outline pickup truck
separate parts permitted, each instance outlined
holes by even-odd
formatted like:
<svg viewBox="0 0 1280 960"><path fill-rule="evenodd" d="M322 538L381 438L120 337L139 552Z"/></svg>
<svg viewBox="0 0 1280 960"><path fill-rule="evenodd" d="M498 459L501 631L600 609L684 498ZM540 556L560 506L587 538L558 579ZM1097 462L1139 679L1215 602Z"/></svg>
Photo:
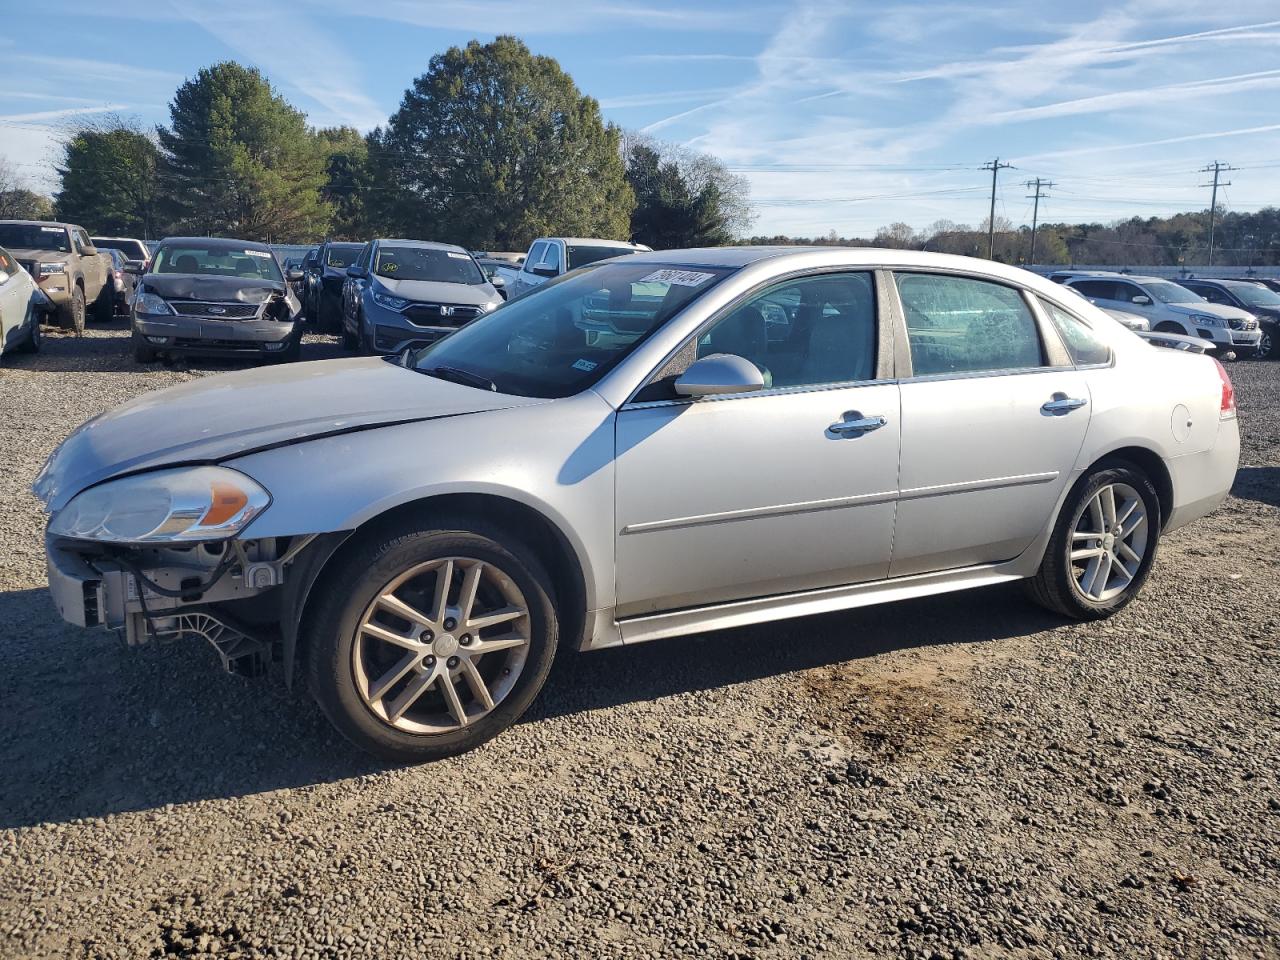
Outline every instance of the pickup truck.
<svg viewBox="0 0 1280 960"><path fill-rule="evenodd" d="M115 297L114 270L110 255L98 252L82 226L45 220L0 220L0 246L9 251L54 306L61 328L83 334L86 309L92 307L93 319L107 324L115 314Z"/></svg>
<svg viewBox="0 0 1280 960"><path fill-rule="evenodd" d="M546 237L535 240L531 245L522 266L497 266L495 276L502 277L505 295L512 299L550 279L582 266L604 259L651 250L648 246L612 240L583 238Z"/></svg>
<svg viewBox="0 0 1280 960"><path fill-rule="evenodd" d="M36 282L38 287L55 307L61 327L79 333L84 331L87 308L91 308L95 321L108 322L114 317L115 303L113 264L109 255L98 251L83 228L77 225L58 222L18 220L0 220L0 246L5 247Z"/></svg>

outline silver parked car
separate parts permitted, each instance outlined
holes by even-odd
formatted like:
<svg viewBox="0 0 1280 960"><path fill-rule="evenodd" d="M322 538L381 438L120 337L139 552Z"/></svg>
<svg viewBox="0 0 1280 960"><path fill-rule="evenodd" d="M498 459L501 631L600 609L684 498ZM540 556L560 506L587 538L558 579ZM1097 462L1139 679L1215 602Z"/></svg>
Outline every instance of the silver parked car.
<svg viewBox="0 0 1280 960"><path fill-rule="evenodd" d="M143 395L85 424L53 454L34 486L51 515L47 536L49 584L60 613L76 625L121 627L130 644L183 635L208 638L231 668L280 657L287 681L300 671L334 725L359 746L392 759L433 759L477 746L516 720L539 692L557 649L589 650L1021 579L1044 606L1075 619L1104 618L1134 599L1151 569L1159 537L1211 511L1227 496L1240 449L1233 392L1223 368L1208 356L1154 348L1050 281L991 262L896 250L733 248L642 253L569 272L428 346L393 358L353 358L226 374Z"/></svg>

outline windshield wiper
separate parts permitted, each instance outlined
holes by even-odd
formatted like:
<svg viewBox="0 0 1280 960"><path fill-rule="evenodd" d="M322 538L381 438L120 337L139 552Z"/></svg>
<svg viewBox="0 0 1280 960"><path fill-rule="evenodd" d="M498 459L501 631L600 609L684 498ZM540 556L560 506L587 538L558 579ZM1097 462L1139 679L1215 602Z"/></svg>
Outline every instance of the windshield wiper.
<svg viewBox="0 0 1280 960"><path fill-rule="evenodd" d="M451 366L435 366L419 369L419 372L442 379L470 386L497 392L497 386L490 378Z"/></svg>

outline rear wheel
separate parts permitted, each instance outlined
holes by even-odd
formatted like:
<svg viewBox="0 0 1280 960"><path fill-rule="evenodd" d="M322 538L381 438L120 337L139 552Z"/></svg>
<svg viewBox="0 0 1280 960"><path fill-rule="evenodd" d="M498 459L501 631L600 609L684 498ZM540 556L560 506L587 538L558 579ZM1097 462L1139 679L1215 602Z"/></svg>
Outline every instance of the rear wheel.
<svg viewBox="0 0 1280 960"><path fill-rule="evenodd" d="M1162 521L1158 496L1147 475L1131 463L1117 463L1094 472L1078 482L1065 503L1037 575L1029 582L1033 598L1050 609L1078 620L1105 618L1124 607L1137 595L1149 573L1156 551Z"/></svg>
<svg viewBox="0 0 1280 960"><path fill-rule="evenodd" d="M335 589L317 589L318 606L308 614L307 672L310 687L328 718L355 746L393 761L426 761L461 753L488 741L517 720L542 688L557 647L558 623L547 576L528 548L470 520L403 532L372 536L341 560L326 578Z"/></svg>
<svg viewBox="0 0 1280 960"><path fill-rule="evenodd" d="M60 325L63 329L71 331L78 335L82 335L85 329L86 315L86 305L84 291L81 286L77 285L72 288L71 295L67 303L60 308Z"/></svg>

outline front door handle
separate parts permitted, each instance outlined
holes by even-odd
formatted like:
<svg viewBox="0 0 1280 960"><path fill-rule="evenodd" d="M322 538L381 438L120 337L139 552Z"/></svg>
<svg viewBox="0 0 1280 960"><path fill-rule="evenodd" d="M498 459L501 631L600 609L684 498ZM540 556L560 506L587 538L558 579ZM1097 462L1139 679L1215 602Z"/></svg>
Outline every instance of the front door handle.
<svg viewBox="0 0 1280 960"><path fill-rule="evenodd" d="M1068 397L1065 393L1055 393L1050 401L1043 404L1041 408L1042 412L1049 415L1062 415L1085 406L1089 402L1085 399Z"/></svg>
<svg viewBox="0 0 1280 960"><path fill-rule="evenodd" d="M863 417L859 411L847 411L843 416L842 420L830 425L828 429L831 433L841 436L858 436L878 429L886 425L887 419L883 416L877 416Z"/></svg>

